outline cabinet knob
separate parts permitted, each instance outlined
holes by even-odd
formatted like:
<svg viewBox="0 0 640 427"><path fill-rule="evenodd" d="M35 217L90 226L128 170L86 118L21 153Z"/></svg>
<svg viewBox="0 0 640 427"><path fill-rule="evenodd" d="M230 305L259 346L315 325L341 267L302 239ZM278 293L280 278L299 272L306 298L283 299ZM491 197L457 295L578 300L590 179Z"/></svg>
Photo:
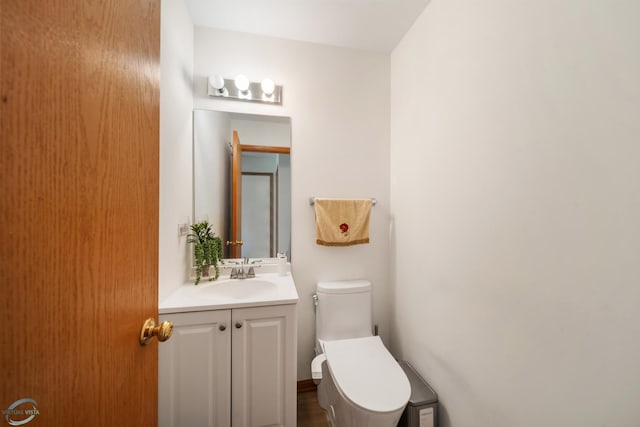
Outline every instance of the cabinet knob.
<svg viewBox="0 0 640 427"><path fill-rule="evenodd" d="M221 331L225 331L226 330L226 326L225 324L221 324L219 327L220 332Z"/></svg>
<svg viewBox="0 0 640 427"><path fill-rule="evenodd" d="M242 323L238 322L235 324L236 329L237 328L238 329L242 327Z"/></svg>

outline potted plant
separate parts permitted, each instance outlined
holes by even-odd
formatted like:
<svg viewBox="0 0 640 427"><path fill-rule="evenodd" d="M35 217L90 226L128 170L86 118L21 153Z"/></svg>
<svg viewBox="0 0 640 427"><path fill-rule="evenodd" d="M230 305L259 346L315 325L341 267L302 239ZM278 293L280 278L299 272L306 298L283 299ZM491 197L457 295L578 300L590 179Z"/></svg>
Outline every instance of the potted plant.
<svg viewBox="0 0 640 427"><path fill-rule="evenodd" d="M219 269L218 264L222 262L223 252L222 242L221 238L215 235L211 228L211 226L206 220L191 225L192 233L187 236L187 242L194 244L194 255L196 274L195 284L198 284L202 276L209 276L210 281L215 280L219 277ZM215 275L210 277L209 270L212 265L215 270Z"/></svg>

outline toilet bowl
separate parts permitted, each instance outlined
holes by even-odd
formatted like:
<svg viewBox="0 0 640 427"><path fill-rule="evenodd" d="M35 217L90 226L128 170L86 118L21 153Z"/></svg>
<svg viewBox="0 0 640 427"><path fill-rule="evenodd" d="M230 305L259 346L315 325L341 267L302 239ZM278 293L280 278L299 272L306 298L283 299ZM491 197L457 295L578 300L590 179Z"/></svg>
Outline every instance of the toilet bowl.
<svg viewBox="0 0 640 427"><path fill-rule="evenodd" d="M338 427L349 426L395 426L399 419L410 397L410 386L407 378L399 365L387 350L378 336L324 342L326 362L327 381L321 381L319 393L324 395L325 402L333 425Z"/></svg>
<svg viewBox="0 0 640 427"><path fill-rule="evenodd" d="M334 427L395 426L400 418L410 396L410 384L403 370L385 347L380 337L371 335L370 300L371 284L365 280L351 282L318 283L316 319L317 329L316 357L312 362L312 377L318 385L318 402L327 413L329 419ZM348 307L348 313L343 312ZM342 312L337 314L336 309Z"/></svg>

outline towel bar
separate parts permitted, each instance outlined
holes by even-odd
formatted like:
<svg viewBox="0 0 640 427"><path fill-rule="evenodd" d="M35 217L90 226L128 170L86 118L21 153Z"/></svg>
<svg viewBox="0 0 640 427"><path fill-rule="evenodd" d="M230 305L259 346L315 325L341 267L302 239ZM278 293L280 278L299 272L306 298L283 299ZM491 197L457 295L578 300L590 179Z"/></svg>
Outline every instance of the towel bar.
<svg viewBox="0 0 640 427"><path fill-rule="evenodd" d="M309 200L309 204L312 205L316 204L315 203L315 197L311 197ZM372 204L372 206L375 206L377 202L378 201L374 198L371 198Z"/></svg>

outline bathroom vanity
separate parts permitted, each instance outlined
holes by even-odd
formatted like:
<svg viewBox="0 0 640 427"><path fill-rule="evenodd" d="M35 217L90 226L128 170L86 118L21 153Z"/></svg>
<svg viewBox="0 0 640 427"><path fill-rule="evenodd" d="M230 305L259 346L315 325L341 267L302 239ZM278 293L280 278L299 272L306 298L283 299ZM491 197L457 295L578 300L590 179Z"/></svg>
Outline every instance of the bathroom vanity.
<svg viewBox="0 0 640 427"><path fill-rule="evenodd" d="M298 296L290 273L284 276L273 274L258 274L256 278L241 280L222 280L182 286L159 305L160 321L172 321L174 328L171 339L159 347L159 427L196 426L223 426L244 427L259 425L296 426L296 306Z"/></svg>

